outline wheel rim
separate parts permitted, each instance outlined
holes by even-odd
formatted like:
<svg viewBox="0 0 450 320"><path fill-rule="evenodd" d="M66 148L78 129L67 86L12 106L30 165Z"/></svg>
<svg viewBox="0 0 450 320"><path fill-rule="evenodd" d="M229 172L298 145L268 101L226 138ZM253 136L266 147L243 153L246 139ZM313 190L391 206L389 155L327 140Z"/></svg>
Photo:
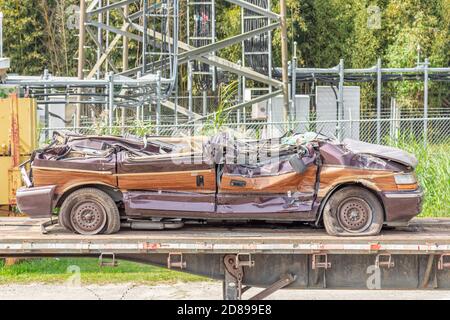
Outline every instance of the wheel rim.
<svg viewBox="0 0 450 320"><path fill-rule="evenodd" d="M349 232L356 233L364 231L368 228L372 221L373 213L371 208L368 203L364 200L356 197L352 197L345 200L339 205L338 212L339 223L340 223L342 228Z"/></svg>
<svg viewBox="0 0 450 320"><path fill-rule="evenodd" d="M72 225L75 230L76 231L81 234L96 234L102 231L106 223L106 214L103 207L99 204L93 201L84 202L75 206L72 210L71 219Z"/></svg>

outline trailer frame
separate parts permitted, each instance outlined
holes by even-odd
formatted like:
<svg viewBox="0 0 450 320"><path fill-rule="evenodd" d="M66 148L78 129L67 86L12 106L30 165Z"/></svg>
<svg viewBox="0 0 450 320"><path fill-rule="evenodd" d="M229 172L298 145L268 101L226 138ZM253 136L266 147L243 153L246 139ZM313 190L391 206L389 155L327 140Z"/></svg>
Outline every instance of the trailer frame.
<svg viewBox="0 0 450 320"><path fill-rule="evenodd" d="M382 231L380 236L347 238L329 236L324 231L307 226L239 225L187 226L181 230L129 231L125 230L113 235L82 236L66 232L53 221L33 220L25 218L0 218L0 257L38 257L79 256L99 258L101 265L116 265L118 259L135 261L196 274L223 281L224 300L240 300L250 287L262 287L262 291L250 299L262 299L281 289L450 289L450 219L414 219L408 227ZM46 223L46 234L42 233L42 223Z"/></svg>

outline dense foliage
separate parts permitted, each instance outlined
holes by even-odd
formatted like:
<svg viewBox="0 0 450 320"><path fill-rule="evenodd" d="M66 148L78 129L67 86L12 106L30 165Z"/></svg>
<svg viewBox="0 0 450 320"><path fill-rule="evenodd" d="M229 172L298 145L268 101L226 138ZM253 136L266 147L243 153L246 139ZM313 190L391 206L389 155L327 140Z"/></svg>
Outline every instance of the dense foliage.
<svg viewBox="0 0 450 320"><path fill-rule="evenodd" d="M450 61L450 0L380 0L376 1L362 0L287 0L289 13L289 33L290 41L297 41L300 64L305 66L328 67L338 64L340 58L344 58L348 67L367 67L375 64L377 57L382 57L384 65L400 67L415 66L419 46L422 59L427 55L434 66L448 66ZM0 10L5 14L5 52L13 61L13 72L24 74L40 74L45 66L54 74L63 74L72 75L76 73L77 30L68 29L68 21L73 18L73 11L69 8L78 2L77 0L0 0ZM240 33L240 8L223 1L217 1L217 30L219 39ZM220 51L221 55L235 61L240 59L240 45ZM276 31L274 38L275 65L279 65L279 37ZM278 11L279 0L272 0L273 10ZM183 1L181 11L185 5Z"/></svg>

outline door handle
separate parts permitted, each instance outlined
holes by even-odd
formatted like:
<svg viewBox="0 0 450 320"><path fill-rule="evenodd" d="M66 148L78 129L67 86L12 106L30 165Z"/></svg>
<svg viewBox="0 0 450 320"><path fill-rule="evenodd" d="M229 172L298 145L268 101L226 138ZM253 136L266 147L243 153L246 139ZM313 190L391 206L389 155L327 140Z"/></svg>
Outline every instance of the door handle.
<svg viewBox="0 0 450 320"><path fill-rule="evenodd" d="M199 175L197 176L196 177L196 183L197 187L204 187L204 177L203 175Z"/></svg>
<svg viewBox="0 0 450 320"><path fill-rule="evenodd" d="M241 180L231 180L230 185L234 187L244 187L246 186L246 182Z"/></svg>

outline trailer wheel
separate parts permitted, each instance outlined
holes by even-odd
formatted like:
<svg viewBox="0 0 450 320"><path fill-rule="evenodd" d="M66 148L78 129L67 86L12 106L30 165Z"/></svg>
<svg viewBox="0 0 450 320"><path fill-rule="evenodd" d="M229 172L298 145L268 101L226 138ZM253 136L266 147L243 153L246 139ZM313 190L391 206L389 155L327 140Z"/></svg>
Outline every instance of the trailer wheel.
<svg viewBox="0 0 450 320"><path fill-rule="evenodd" d="M118 232L120 228L120 217L118 207L111 197L107 193L95 188L85 188L74 191L64 201L61 207L60 217L61 225L72 231L86 235L91 235L103 233L108 234Z"/></svg>
<svg viewBox="0 0 450 320"><path fill-rule="evenodd" d="M350 186L338 190L330 197L325 206L323 218L325 227L327 231L330 235L341 236L366 236L378 234L382 228L384 220L383 208L377 197L370 191L361 187Z"/></svg>

